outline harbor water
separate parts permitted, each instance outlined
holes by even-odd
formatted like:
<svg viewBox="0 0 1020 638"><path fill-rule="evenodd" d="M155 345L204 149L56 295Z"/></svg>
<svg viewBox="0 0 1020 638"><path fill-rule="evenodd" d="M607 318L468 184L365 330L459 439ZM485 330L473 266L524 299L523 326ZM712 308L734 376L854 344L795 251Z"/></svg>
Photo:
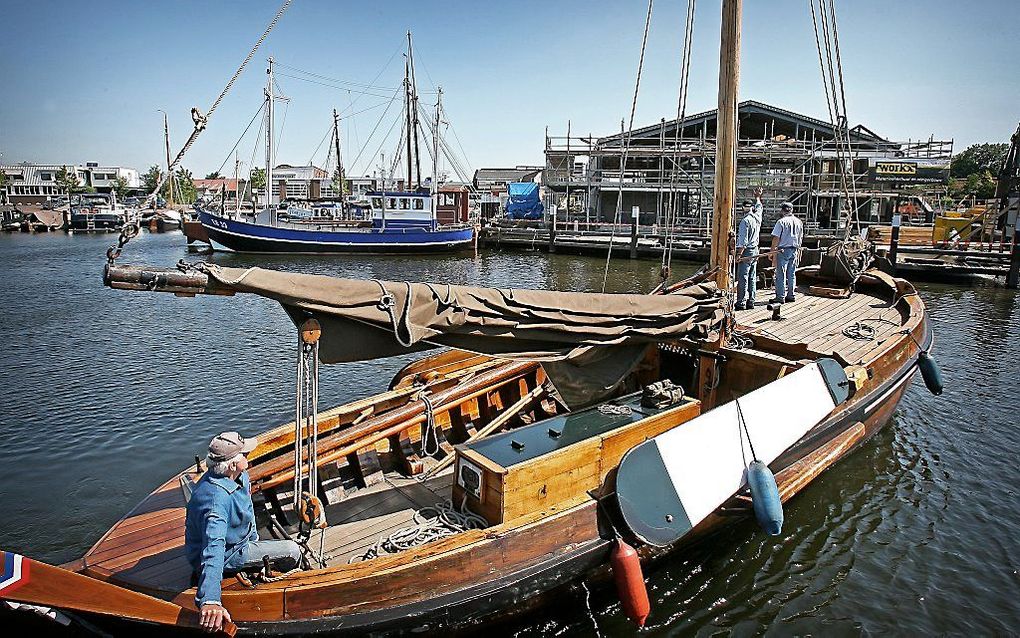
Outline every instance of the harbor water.
<svg viewBox="0 0 1020 638"><path fill-rule="evenodd" d="M782 536L766 538L751 521L742 522L646 572L653 610L643 635L848 635L1014 635L1020 625L1020 483L1017 370L1020 354L1020 304L1015 293L988 284L969 287L918 284L937 331L934 354L947 378L944 396L932 397L917 376L888 427L789 502ZM0 489L4 505L0 523L0 547L56 564L78 557L139 500L202 452L210 437L223 429L255 434L292 418L296 330L276 303L254 296L178 298L168 294L111 291L101 284L104 253L113 236L23 235L1 235L0 322ZM599 291L605 260L523 251L416 258L383 256L265 257L220 254L204 258L233 267L254 265L350 277ZM498 632L522 637L635 635L611 591L578 589ZM384 390L393 374L412 357L321 368L320 405L328 406ZM122 263L170 266L188 256L180 233L140 236L126 247ZM613 259L607 284L610 291L649 291L660 270L656 262Z"/></svg>

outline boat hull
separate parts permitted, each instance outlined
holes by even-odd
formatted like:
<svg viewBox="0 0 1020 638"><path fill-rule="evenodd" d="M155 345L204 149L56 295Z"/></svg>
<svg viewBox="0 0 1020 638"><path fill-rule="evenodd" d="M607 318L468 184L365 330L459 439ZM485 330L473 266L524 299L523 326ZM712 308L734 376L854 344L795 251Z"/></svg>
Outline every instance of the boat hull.
<svg viewBox="0 0 1020 638"><path fill-rule="evenodd" d="M474 238L474 230L469 227L446 228L440 227L435 231L423 228L328 230L316 230L258 224L227 218L200 210L199 219L214 247L237 252L266 253L417 253L450 252L470 247Z"/></svg>
<svg viewBox="0 0 1020 638"><path fill-rule="evenodd" d="M606 586L611 579L607 558L613 542L611 532L599 527L596 504L592 501L589 507L581 507L566 513L558 528L599 530L599 535L583 538L573 537L573 547L568 551L549 555L537 562L520 565L517 571L502 571L486 581L481 576L489 573L489 564L478 555L477 566L480 582L452 593L431 597L423 590L421 600L337 616L288 620L276 622L238 623L245 635L290 635L320 633L342 636L364 635L368 632L393 633L417 633L422 627L461 630L518 617L529 610L550 603L570 584L586 580L594 586ZM888 423L917 369L916 352L896 367L889 378L866 394L856 397L845 408L819 424L800 442L781 456L772 466L777 475L798 461L810 455L858 423L863 424L863 434L829 460L828 467L855 451ZM704 540L727 525L744 519L716 511L674 545L664 548L643 545L639 551L643 564L653 564L672 557ZM357 596L357 589L334 592L338 597ZM784 500L794 495L812 481L807 481L787 493ZM930 333L925 325L923 333L926 348L931 342ZM400 583L391 581L386 586L400 590ZM412 586L414 575L409 572L407 585ZM409 627L408 618L415 619Z"/></svg>

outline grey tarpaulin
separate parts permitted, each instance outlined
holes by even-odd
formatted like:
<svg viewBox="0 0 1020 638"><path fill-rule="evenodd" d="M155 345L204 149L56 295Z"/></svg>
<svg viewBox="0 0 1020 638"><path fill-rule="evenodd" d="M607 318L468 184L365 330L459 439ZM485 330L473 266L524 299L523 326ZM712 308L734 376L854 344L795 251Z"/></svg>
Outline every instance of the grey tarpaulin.
<svg viewBox="0 0 1020 638"><path fill-rule="evenodd" d="M649 344L679 338L707 341L715 340L725 313L713 283L697 284L668 295L603 294L511 289L496 289L453 285L346 279L252 268L248 270L207 266L211 278L238 291L254 293L280 302L296 324L311 316L320 322L323 332L319 353L323 364L374 359L443 346L500 357L541 361L562 398L572 407L589 403L611 391L640 359Z"/></svg>

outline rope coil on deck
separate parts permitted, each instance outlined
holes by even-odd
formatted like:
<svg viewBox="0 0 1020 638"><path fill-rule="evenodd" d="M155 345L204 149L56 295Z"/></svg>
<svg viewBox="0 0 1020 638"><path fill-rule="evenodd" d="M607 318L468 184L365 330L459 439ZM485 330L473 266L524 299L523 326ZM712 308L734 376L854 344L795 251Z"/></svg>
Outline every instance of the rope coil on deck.
<svg viewBox="0 0 1020 638"><path fill-rule="evenodd" d="M373 559L385 553L396 553L422 545L472 529L482 529L488 526L488 521L464 508L460 512L455 508L449 498L442 502L416 511L413 517L415 525L399 529L384 537L380 537L375 545L367 550L364 555L351 557L349 563Z"/></svg>

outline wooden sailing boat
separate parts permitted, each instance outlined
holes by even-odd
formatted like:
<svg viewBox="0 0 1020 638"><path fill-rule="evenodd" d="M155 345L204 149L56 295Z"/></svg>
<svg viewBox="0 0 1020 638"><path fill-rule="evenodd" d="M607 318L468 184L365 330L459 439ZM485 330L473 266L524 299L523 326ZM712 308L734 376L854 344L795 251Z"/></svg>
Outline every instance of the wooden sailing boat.
<svg viewBox="0 0 1020 638"><path fill-rule="evenodd" d="M691 283L659 295L597 295L344 280L255 269L188 268L167 270L108 265L105 282L115 289L164 291L182 295L251 293L279 300L299 328L299 382L295 422L261 433L250 468L260 536L281 537L305 533L312 568L295 574L225 579L222 601L243 633L280 634L417 630L471 626L532 608L576 580L597 582L622 568L624 607L643 623L642 584L623 542L633 543L642 562L669 555L758 506L759 493L748 496L753 457L774 471L776 498L786 501L877 431L890 417L932 340L923 304L910 284L872 269L857 274L852 290L829 279L825 267L803 270L799 302L773 323L766 308L746 313L735 324L718 289L727 289L732 257L725 242L732 202L740 0L724 0L714 282ZM96 624L145 622L191 626L194 620L192 571L183 554L185 505L190 486L204 470L199 462L172 476L109 530L82 558L57 570L5 553L0 598L74 611ZM441 346L454 348L406 366L383 393L320 412L314 401L316 362L339 362ZM398 546L407 529L433 523L438 511L457 521L422 545ZM319 498L326 511L326 528L309 529L298 520L308 501L295 496L305 489ZM845 336L851 324L868 338ZM683 384L687 397L662 381Z"/></svg>

